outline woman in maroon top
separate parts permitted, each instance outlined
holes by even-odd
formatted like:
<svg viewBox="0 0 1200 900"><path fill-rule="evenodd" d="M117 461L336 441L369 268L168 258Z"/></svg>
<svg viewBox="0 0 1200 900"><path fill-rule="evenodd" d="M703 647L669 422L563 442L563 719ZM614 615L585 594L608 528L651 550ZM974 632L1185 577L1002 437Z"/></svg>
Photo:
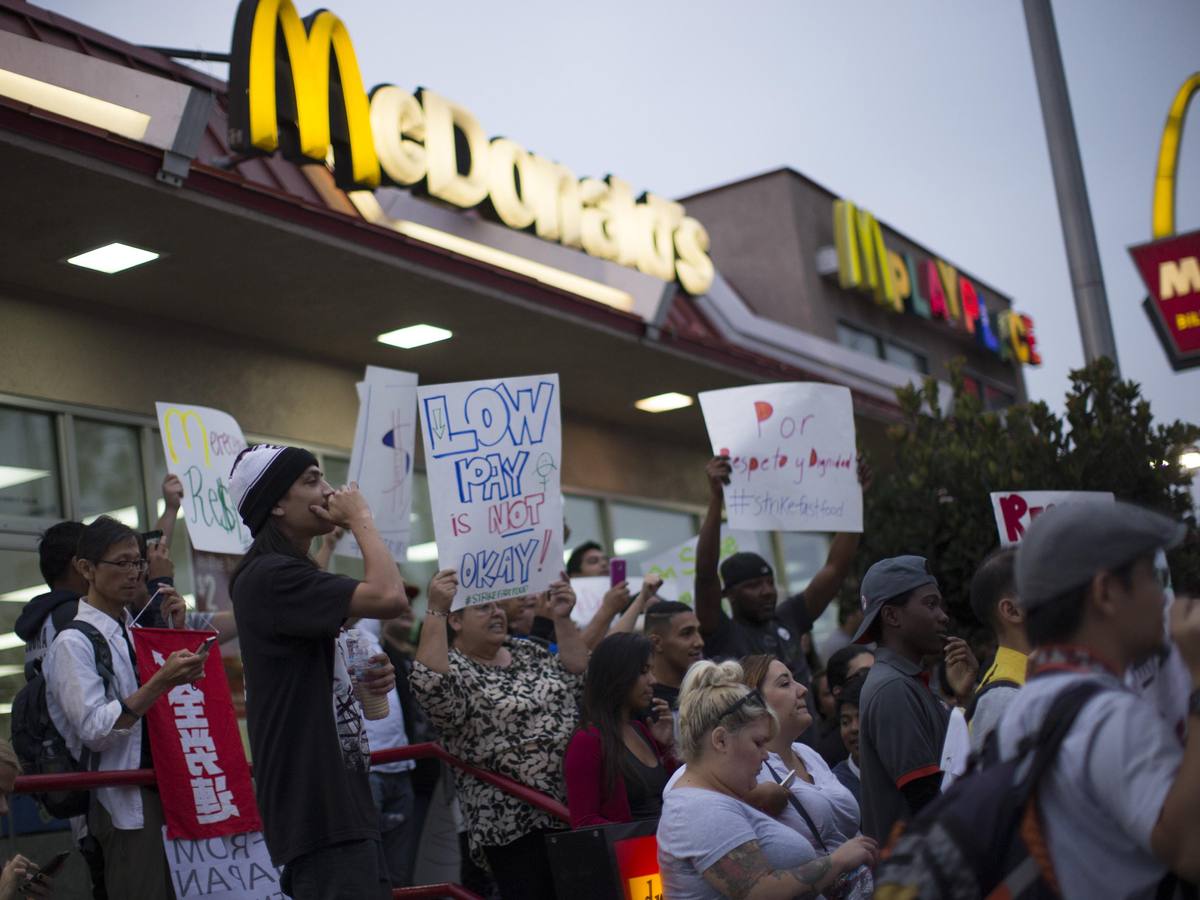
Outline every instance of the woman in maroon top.
<svg viewBox="0 0 1200 900"><path fill-rule="evenodd" d="M653 698L654 679L650 669L651 643L641 634L615 632L599 643L591 656L585 677L581 725L567 748L564 765L568 804L572 828L657 818L661 811L663 790L669 776L679 764L674 755L673 719L666 701ZM653 724L642 721L648 715Z"/></svg>

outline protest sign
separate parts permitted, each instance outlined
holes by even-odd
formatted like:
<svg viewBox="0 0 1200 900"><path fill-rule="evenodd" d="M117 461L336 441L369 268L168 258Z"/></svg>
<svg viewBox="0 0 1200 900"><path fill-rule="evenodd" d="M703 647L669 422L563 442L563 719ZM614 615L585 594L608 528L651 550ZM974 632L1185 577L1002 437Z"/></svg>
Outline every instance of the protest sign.
<svg viewBox="0 0 1200 900"><path fill-rule="evenodd" d="M990 494L1001 545L1005 547L1019 543L1026 528L1034 518L1045 510L1057 504L1076 502L1114 502L1113 493L1103 492L1059 491L1011 491L1007 492L994 492Z"/></svg>
<svg viewBox="0 0 1200 900"><path fill-rule="evenodd" d="M459 585L454 608L544 591L560 576L563 514L559 474L561 458L561 423L557 374L419 387L418 400L439 566L457 570Z"/></svg>
<svg viewBox="0 0 1200 900"><path fill-rule="evenodd" d="M395 560L404 564L409 540L413 462L415 435L417 374L372 366L367 366L364 382L358 383L359 408L354 441L349 467L348 480L356 483L370 506L376 526ZM338 542L336 552L340 555L362 558L357 542L351 539Z"/></svg>
<svg viewBox="0 0 1200 900"><path fill-rule="evenodd" d="M285 900L279 885L281 870L273 866L262 834L258 831L194 840L168 839L163 827L164 846L176 899L203 898L210 900Z"/></svg>
<svg viewBox="0 0 1200 900"><path fill-rule="evenodd" d="M732 467L730 484L724 489L728 523L733 529L754 530L862 532L862 493L857 478L855 432L851 394L847 387L825 384L798 382L758 385L703 392L699 398L714 454L729 456Z"/></svg>
<svg viewBox="0 0 1200 900"><path fill-rule="evenodd" d="M612 586L611 578L607 576L580 576L569 579L576 596L576 603L572 611L571 618L582 627L589 623L601 606L604 596ZM636 576L630 576L626 579L631 598L636 597L642 586L643 578Z"/></svg>
<svg viewBox="0 0 1200 900"><path fill-rule="evenodd" d="M641 563L642 576L653 574L663 578L663 583L657 593L658 598L692 604L693 599L695 568L695 552L698 536ZM722 524L720 541L719 562L738 552L753 552L770 559L771 553L765 547L766 542L759 532L735 531Z"/></svg>
<svg viewBox="0 0 1200 900"><path fill-rule="evenodd" d="M247 445L238 423L228 414L211 408L170 402L156 402L156 409L167 469L181 478L185 492L183 506L190 540L193 548L216 553L243 554L253 539L242 521L228 487L230 471L237 456Z"/></svg>
<svg viewBox="0 0 1200 900"><path fill-rule="evenodd" d="M142 727L148 727L168 837L199 839L262 829L230 693L219 654L209 653L204 669L204 677L193 684L178 685L148 710ZM182 629L134 628L130 630L135 649L140 682L145 685L173 651L184 649L196 651L210 634Z"/></svg>

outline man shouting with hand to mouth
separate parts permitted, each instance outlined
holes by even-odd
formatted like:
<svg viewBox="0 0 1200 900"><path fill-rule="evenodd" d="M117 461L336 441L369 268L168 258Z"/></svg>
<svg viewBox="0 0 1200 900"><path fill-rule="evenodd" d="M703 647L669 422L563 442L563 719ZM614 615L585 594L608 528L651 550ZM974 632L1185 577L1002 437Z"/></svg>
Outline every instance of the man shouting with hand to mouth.
<svg viewBox="0 0 1200 900"><path fill-rule="evenodd" d="M325 480L317 459L304 449L261 444L246 448L234 462L230 485L239 513L255 539L231 578L231 593L242 653L247 695L247 722L253 758L257 801L262 815L266 842L274 863L284 867L282 889L294 898L390 898L389 881L368 779L369 747L354 701L352 681L334 646L340 627L347 618L389 619L401 614L407 604L400 574L356 485L334 490ZM313 540L337 527L350 531L360 546L365 569L363 581L322 571L308 554ZM382 654L369 677L371 691L386 695L394 685L394 670Z"/></svg>

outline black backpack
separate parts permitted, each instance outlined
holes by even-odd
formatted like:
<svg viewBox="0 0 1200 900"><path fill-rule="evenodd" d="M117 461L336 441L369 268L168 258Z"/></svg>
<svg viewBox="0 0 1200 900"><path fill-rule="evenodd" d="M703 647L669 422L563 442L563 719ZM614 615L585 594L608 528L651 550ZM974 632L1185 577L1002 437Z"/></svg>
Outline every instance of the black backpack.
<svg viewBox="0 0 1200 900"><path fill-rule="evenodd" d="M46 694L47 686L42 667L38 665L33 676L14 698L11 722L12 744L25 774L59 774L93 770L98 767L99 757L84 747L79 761L71 756L66 741L55 726L49 714ZM52 817L65 818L85 814L89 808L90 790L65 790L34 794L35 798ZM59 634L68 629L82 631L92 643L97 669L103 681L105 692L115 679L111 650L104 636L91 624L76 619L66 624Z"/></svg>
<svg viewBox="0 0 1200 900"><path fill-rule="evenodd" d="M1014 900L1040 900L1060 897L1036 808L1036 786L1055 760L1059 748L1083 706L1104 687L1092 679L1064 690L1051 704L1040 729L1022 740L1015 758L968 774L954 783L949 790L927 806L889 844L875 873L875 900L975 900L1005 897Z"/></svg>

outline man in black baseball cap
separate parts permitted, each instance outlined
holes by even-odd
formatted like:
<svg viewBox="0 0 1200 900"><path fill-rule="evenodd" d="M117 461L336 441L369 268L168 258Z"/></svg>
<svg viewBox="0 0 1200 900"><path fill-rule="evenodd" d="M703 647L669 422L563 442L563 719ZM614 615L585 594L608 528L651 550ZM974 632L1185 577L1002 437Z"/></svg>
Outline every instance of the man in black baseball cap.
<svg viewBox="0 0 1200 900"><path fill-rule="evenodd" d="M851 567L859 543L859 534L835 534L824 566L814 576L804 591L778 603L778 590L771 565L756 553L740 552L729 557L718 567L721 518L724 500L723 487L728 481L731 469L728 456L716 456L706 466L711 498L696 547L695 608L708 657L715 659L738 658L755 654L773 654L788 666L796 680L810 688L812 674L800 641L838 592ZM723 597L729 598L733 616L726 615L720 605ZM811 689L807 698L815 716L815 705Z"/></svg>
<svg viewBox="0 0 1200 900"><path fill-rule="evenodd" d="M923 557L908 555L881 560L868 569L861 586L864 619L854 639L859 643L877 641L876 659L864 684L859 704L863 832L881 842L887 839L895 822L909 819L939 794L942 778L941 763L950 711L930 690L923 662L929 657L945 655L947 675L956 694L965 699L973 687L978 666L964 640L947 637L948 622L939 588Z"/></svg>
<svg viewBox="0 0 1200 900"><path fill-rule="evenodd" d="M1038 732L1054 699L1085 680L1102 688L1081 708L1038 790L1038 803L1051 861L1066 899L1098 897L1153 898L1168 868L1189 882L1200 878L1200 697L1200 600L1177 595L1170 610L1170 635L1189 672L1193 688L1185 735L1175 730L1152 704L1126 688L1125 674L1131 665L1163 648L1166 599L1154 556L1182 542L1186 529L1182 523L1130 504L1088 502L1051 507L1032 522L1016 552L1017 600L1024 610L1027 635L1032 646L1026 683L1011 701L996 732L1001 758L1012 759L1024 737Z"/></svg>

